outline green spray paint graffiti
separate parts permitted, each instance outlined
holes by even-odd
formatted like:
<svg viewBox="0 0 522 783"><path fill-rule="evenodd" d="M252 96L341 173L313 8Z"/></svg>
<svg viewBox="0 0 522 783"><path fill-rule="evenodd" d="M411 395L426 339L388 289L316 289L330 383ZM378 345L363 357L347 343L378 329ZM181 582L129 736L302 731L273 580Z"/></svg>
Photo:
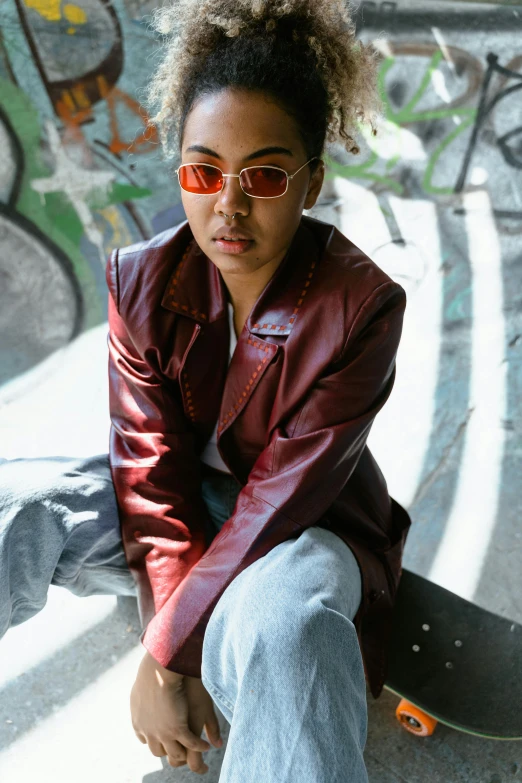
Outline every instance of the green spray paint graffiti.
<svg viewBox="0 0 522 783"><path fill-rule="evenodd" d="M431 56L416 91L404 107L394 110L386 91L386 77L397 62L398 57L387 57L381 67L379 75L379 85L385 108L385 120L387 124L387 134L393 138L396 151L386 162L379 154L379 144L361 127L369 148L369 155L364 163L357 165L341 165L329 156L326 160L330 172L328 178L339 176L376 182L400 195L404 195L404 188L401 183L393 178L393 170L401 159L401 149L404 139L404 128L415 123L427 123L433 120L453 120L462 118L457 127L445 136L427 158L423 183L424 191L430 195L441 195L453 193L453 186L440 187L433 184L433 176L436 165L441 156L459 136L473 124L477 109L454 106L446 108L415 110L421 99L426 96L434 79L434 75L444 58L441 50L435 50Z"/></svg>

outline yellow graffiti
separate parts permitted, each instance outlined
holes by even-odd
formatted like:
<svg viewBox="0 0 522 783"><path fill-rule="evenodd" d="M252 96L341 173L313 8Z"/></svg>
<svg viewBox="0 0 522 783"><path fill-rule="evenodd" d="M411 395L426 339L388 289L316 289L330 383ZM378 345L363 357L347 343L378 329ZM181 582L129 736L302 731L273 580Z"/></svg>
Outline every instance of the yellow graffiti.
<svg viewBox="0 0 522 783"><path fill-rule="evenodd" d="M90 108L90 102L82 83L79 83L72 87L71 91L77 107L80 109Z"/></svg>
<svg viewBox="0 0 522 783"><path fill-rule="evenodd" d="M83 9L76 5L70 4L66 4L63 8L63 13L66 19L72 24L84 24L87 20L87 15Z"/></svg>
<svg viewBox="0 0 522 783"><path fill-rule="evenodd" d="M119 209L114 205L110 205L97 211L100 216L109 224L104 227L104 237L105 252L108 255L113 247L120 247L130 244L133 240L121 213Z"/></svg>
<svg viewBox="0 0 522 783"><path fill-rule="evenodd" d="M49 21L59 21L61 18L60 8L61 0L24 0L25 4L27 7L36 11L44 18Z"/></svg>
<svg viewBox="0 0 522 783"><path fill-rule="evenodd" d="M61 5L62 0L24 0L26 7L34 10L49 22L56 22L62 20ZM67 21L74 25L86 24L87 16L84 10L79 6L68 2L63 8L63 15ZM71 27L66 31L71 35L75 32L75 28Z"/></svg>

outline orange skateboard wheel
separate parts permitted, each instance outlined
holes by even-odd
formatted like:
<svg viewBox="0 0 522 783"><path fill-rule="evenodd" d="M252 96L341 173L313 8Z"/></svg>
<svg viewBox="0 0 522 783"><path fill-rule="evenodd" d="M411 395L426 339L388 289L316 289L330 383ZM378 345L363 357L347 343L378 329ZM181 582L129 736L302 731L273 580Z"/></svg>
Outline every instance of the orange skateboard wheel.
<svg viewBox="0 0 522 783"><path fill-rule="evenodd" d="M419 736L428 736L432 735L437 724L437 720L423 712L405 699L401 699L396 710L396 716L404 729Z"/></svg>

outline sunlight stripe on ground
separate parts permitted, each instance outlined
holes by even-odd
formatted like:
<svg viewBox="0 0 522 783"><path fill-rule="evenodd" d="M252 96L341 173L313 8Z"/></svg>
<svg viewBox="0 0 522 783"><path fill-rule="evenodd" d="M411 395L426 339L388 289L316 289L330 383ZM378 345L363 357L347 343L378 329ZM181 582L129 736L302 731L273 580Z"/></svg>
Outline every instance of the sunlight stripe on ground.
<svg viewBox="0 0 522 783"><path fill-rule="evenodd" d="M0 644L0 687L33 668L108 616L116 608L116 597L111 595L80 598L62 587L50 586L47 603L43 610L25 622L7 631Z"/></svg>
<svg viewBox="0 0 522 783"><path fill-rule="evenodd" d="M68 345L31 370L0 388L0 430L2 434L0 456L9 459L59 455L85 457L108 452L110 423L108 396L108 356L107 341L108 323L104 322L83 333Z"/></svg>
<svg viewBox="0 0 522 783"><path fill-rule="evenodd" d="M378 200L374 193L349 180L335 178L336 191L343 200L341 212L340 230L406 290L407 302L402 335L397 358L397 376L391 396L379 413L368 438L368 444L384 474L391 495L407 507L411 504L419 483L432 428L438 375L441 336L442 290L441 251L436 206L424 198L418 200L389 197L388 201L404 244L394 244Z"/></svg>
<svg viewBox="0 0 522 783"><path fill-rule="evenodd" d="M160 759L152 755L148 747L138 741L132 728L129 703L129 696L143 652L142 646L138 645L115 665L61 709L47 718L0 754L0 780L11 783L34 780L43 783L91 783L96 780L111 781L115 783L134 783L163 768Z"/></svg>
<svg viewBox="0 0 522 783"><path fill-rule="evenodd" d="M476 191L464 195L463 200L465 211L472 279L472 359L469 408L473 409L466 429L462 461L454 502L445 527L445 531L427 578L467 599L472 600L481 572L495 524L498 500L505 433L502 424L506 409L506 391L505 332L503 308L502 274L500 246L489 196L486 191Z"/></svg>
<svg viewBox="0 0 522 783"><path fill-rule="evenodd" d="M441 336L443 273L441 267L441 250L436 206L430 201L390 197L389 202L405 245L397 247L389 263L382 263L380 254L375 254L375 259L390 276L406 289L407 302L401 339L397 356L397 374L392 394L377 418L369 439L370 446L385 475L391 495L408 508L412 503L420 482L432 432L439 372Z"/></svg>

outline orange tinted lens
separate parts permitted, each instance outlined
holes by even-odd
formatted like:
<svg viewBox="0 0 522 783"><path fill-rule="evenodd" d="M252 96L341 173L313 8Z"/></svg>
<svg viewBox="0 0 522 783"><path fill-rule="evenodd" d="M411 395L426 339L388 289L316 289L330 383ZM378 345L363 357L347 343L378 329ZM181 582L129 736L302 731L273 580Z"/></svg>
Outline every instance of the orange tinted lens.
<svg viewBox="0 0 522 783"><path fill-rule="evenodd" d="M286 172L274 167L267 167L260 166L246 168L241 175L241 184L246 193L253 196L268 198L282 195L286 191L287 179Z"/></svg>
<svg viewBox="0 0 522 783"><path fill-rule="evenodd" d="M185 164L178 170L180 185L183 189L191 193L198 194L214 194L219 192L222 187L222 173L217 167L201 164Z"/></svg>

